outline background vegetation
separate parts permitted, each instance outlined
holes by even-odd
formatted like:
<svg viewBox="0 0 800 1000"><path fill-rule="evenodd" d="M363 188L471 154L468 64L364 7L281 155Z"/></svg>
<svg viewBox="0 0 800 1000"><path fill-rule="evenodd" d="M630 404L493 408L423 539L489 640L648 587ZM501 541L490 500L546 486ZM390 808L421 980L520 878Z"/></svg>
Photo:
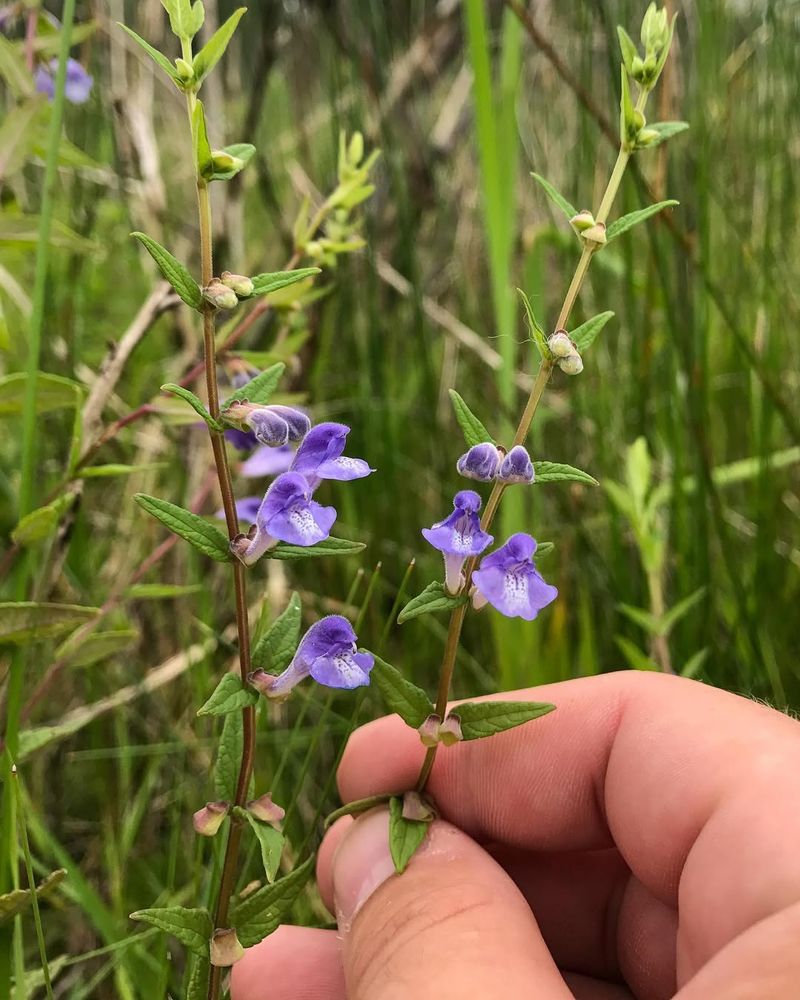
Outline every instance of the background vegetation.
<svg viewBox="0 0 800 1000"><path fill-rule="evenodd" d="M411 595L440 574L439 555L423 547L419 531L449 511L461 438L445 390L454 385L500 437L517 413L535 361L514 286L526 289L540 318L553 321L576 257L575 240L529 174L542 173L579 207L595 207L615 154L618 88L616 25L638 26L644 5L627 0L536 3L527 25L499 1L267 0L253 4L223 66L204 92L215 146L246 137L259 151L248 171L216 193L218 264L244 273L280 269L291 255L293 222L305 195L316 205L334 184L339 131L360 129L381 154L374 197L362 208L367 249L326 270L302 308L272 309L252 328L245 347L290 364L289 392L319 417L351 424L350 453L368 458L379 474L337 492L340 534L368 543L362 558L257 565L254 613L273 618L297 588L309 620L330 609L363 608L362 639L430 690L435 684L445 624L431 615L397 628L391 616L402 583ZM531 441L533 457L568 462L644 496L644 437L652 460L653 516L647 526L617 491L571 483L520 491L526 523L537 538L556 543L540 567L562 596L533 626L471 615L456 680L457 693L479 693L645 664L658 650L630 607L653 611L653 582L643 568L649 545L665 544L658 582L668 608L691 597L666 641L672 663L705 681L794 709L800 700L797 626L800 496L798 156L799 5L792 0L684 0L655 118L689 120L692 130L639 159L620 192L619 215L651 200L645 188L682 204L599 255L577 310L577 322L608 308L616 312L575 380L557 373ZM206 799L212 725L194 714L230 661L232 608L228 574L180 543L156 560L165 533L130 501L138 489L186 504L206 491L203 512L219 505L207 488L210 454L200 429L161 417L170 406L157 389L188 371L200 351L196 323L166 293L129 231L142 228L190 262L198 243L183 101L113 23L122 19L158 46L167 28L159 0L79 2L76 56L95 76L90 102L67 109L58 177L41 367L93 389L149 296L153 313L101 412L82 411L84 449L145 402L159 410L122 427L87 464L135 466L130 474L84 477L68 487L52 534L15 551L21 452L19 407L0 390L0 472L3 600L13 600L20 559L28 568L29 597L104 608L100 639L72 654L56 641L0 652L0 684L14 655L24 656L24 702L47 676L49 687L25 709L20 756L35 869L43 873L63 865L70 875L44 916L47 945L63 997L159 997L180 985L180 968L163 972L164 939L129 924L129 912L157 900L190 903L208 890L189 816ZM0 125L0 375L25 371L47 110L22 128L16 113L25 93L2 38L3 121ZM279 802L297 801L285 824L296 856L319 834L319 817L336 804L332 770L349 728L380 710L370 694L354 699L310 688L290 711L278 707L259 735L260 758ZM61 407L38 416L35 500L40 504L61 484L75 426L75 410ZM297 919L329 920L311 896ZM211 26L236 5L207 3ZM25 923L33 969L35 936Z"/></svg>

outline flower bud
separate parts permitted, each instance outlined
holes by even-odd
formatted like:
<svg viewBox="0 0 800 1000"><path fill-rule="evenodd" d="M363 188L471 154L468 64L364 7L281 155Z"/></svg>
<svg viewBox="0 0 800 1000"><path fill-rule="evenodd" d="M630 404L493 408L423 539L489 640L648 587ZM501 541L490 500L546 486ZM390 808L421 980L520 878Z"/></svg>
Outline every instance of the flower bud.
<svg viewBox="0 0 800 1000"><path fill-rule="evenodd" d="M637 55L633 57L631 64L631 76L638 82L642 82L645 76L645 64L640 56Z"/></svg>
<svg viewBox="0 0 800 1000"><path fill-rule="evenodd" d="M429 822L435 818L435 813L432 807L415 791L410 791L403 794L402 814L403 818L414 821Z"/></svg>
<svg viewBox="0 0 800 1000"><path fill-rule="evenodd" d="M239 940L235 930L231 928L225 929L219 928L214 930L210 943L210 949L209 956L211 965L226 968L232 966L244 956L244 949Z"/></svg>
<svg viewBox="0 0 800 1000"><path fill-rule="evenodd" d="M638 134L636 138L636 148L645 148L656 142L662 137L658 130L654 129L643 128Z"/></svg>
<svg viewBox="0 0 800 1000"><path fill-rule="evenodd" d="M274 802L268 793L248 802L246 808L257 819L265 823L274 824L281 821L285 815L285 810Z"/></svg>
<svg viewBox="0 0 800 1000"><path fill-rule="evenodd" d="M212 150L211 155L212 168L214 173L227 173L231 171L240 171L245 165L245 161L232 155L224 150Z"/></svg>
<svg viewBox="0 0 800 1000"><path fill-rule="evenodd" d="M582 359L579 353L577 351L558 361L558 365L565 374L570 375L579 375L583 370L583 364Z"/></svg>
<svg viewBox="0 0 800 1000"><path fill-rule="evenodd" d="M574 345L566 330L556 330L550 337L547 342L548 347L554 357L559 358L566 357L574 351Z"/></svg>
<svg viewBox="0 0 800 1000"><path fill-rule="evenodd" d="M349 162L354 168L360 164L364 154L364 140L361 132L356 131L351 138L348 149L348 158Z"/></svg>
<svg viewBox="0 0 800 1000"><path fill-rule="evenodd" d="M179 57L175 61L175 66L178 77L183 84L187 84L193 81L195 76L193 66L185 60Z"/></svg>
<svg viewBox="0 0 800 1000"><path fill-rule="evenodd" d="M209 802L202 808L193 814L193 827L199 835L211 837L215 835L220 828L230 809L229 803L225 801Z"/></svg>
<svg viewBox="0 0 800 1000"><path fill-rule="evenodd" d="M605 224L601 222L586 230L581 235L585 243L589 244L593 244L599 247L605 245L607 241Z"/></svg>
<svg viewBox="0 0 800 1000"><path fill-rule="evenodd" d="M221 276L222 283L234 291L239 298L245 298L251 296L254 289L254 285L252 279L247 276L232 273L228 271L224 271Z"/></svg>
<svg viewBox="0 0 800 1000"><path fill-rule="evenodd" d="M595 220L593 214L588 210L581 210L569 220L570 224L577 233L581 233L595 225Z"/></svg>
<svg viewBox="0 0 800 1000"><path fill-rule="evenodd" d="M440 726L440 739L443 745L447 746L451 746L458 742L462 741L463 737L460 720L457 714L449 713Z"/></svg>
<svg viewBox="0 0 800 1000"><path fill-rule="evenodd" d="M230 288L224 284L217 278L213 278L209 284L202 289L203 297L216 308L220 309L229 310L235 308L238 303L238 299L235 292Z"/></svg>
<svg viewBox="0 0 800 1000"><path fill-rule="evenodd" d="M468 451L457 460L457 472L466 478L487 482L491 481L495 478L502 459L501 453L493 442L485 442L471 447Z"/></svg>
<svg viewBox="0 0 800 1000"><path fill-rule="evenodd" d="M423 745L429 748L436 746L439 742L439 736L441 721L440 716L434 713L428 716L418 729L420 739Z"/></svg>
<svg viewBox="0 0 800 1000"><path fill-rule="evenodd" d="M515 445L503 460L497 476L498 481L507 484L530 484L534 482L535 476L534 468L528 452L523 445Z"/></svg>
<svg viewBox="0 0 800 1000"><path fill-rule="evenodd" d="M659 52L667 43L669 36L669 28L666 8L658 9L655 3L651 3L643 18L641 29L641 40L647 52Z"/></svg>

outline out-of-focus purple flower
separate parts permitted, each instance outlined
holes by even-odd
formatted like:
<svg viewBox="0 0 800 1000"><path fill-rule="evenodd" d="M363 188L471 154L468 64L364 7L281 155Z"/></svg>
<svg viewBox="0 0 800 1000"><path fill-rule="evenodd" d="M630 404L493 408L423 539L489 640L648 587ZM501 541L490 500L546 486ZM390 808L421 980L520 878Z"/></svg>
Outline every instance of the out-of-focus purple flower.
<svg viewBox="0 0 800 1000"><path fill-rule="evenodd" d="M422 533L428 542L443 553L445 566L445 587L451 593L456 594L462 586L461 570L467 558L480 554L492 543L493 537L481 529L478 513L481 506L481 498L476 492L469 490L458 492L453 500L454 512L445 519L435 524L430 528L422 529Z"/></svg>
<svg viewBox="0 0 800 1000"><path fill-rule="evenodd" d="M227 428L224 433L225 439L240 451L250 451L256 446L257 442L255 435L252 431L246 431L235 428Z"/></svg>
<svg viewBox="0 0 800 1000"><path fill-rule="evenodd" d="M322 506L311 499L312 491L304 477L297 473L288 472L281 475L272 483L258 509L254 525L247 535L240 535L231 544L232 551L246 565L251 565L280 540L300 546L311 546L327 538L337 515L335 508Z"/></svg>
<svg viewBox="0 0 800 1000"><path fill-rule="evenodd" d="M69 58L67 64L65 91L66 99L74 104L81 104L86 102L90 95L93 84L93 78L76 59ZM37 92L45 94L51 101L55 97L55 77L58 65L58 59L52 59L48 64L40 63L35 74L35 88Z"/></svg>
<svg viewBox="0 0 800 1000"><path fill-rule="evenodd" d="M242 476L249 478L257 478L278 475L289 470L295 453L289 445L284 445L276 448L272 448L268 446L260 446L241 466L239 471Z"/></svg>
<svg viewBox="0 0 800 1000"><path fill-rule="evenodd" d="M294 408L277 404L264 405L235 401L226 408L224 416L230 421L243 424L253 432L257 441L266 446L275 447L284 445L291 441L299 441L307 434L311 426L310 420L305 413Z"/></svg>
<svg viewBox="0 0 800 1000"><path fill-rule="evenodd" d="M271 675L262 670L257 671L249 676L250 683L270 699L284 699L299 682L309 676L322 685L335 688L350 689L369 684L369 677L375 658L369 653L358 651L356 635L350 622L342 616L330 615L313 624L301 640L291 664L279 676Z"/></svg>
<svg viewBox="0 0 800 1000"><path fill-rule="evenodd" d="M491 442L485 442L471 447L468 451L457 460L457 471L466 478L487 482L493 480L497 474L502 458L501 454L495 445Z"/></svg>
<svg viewBox="0 0 800 1000"><path fill-rule="evenodd" d="M508 484L518 483L527 484L533 483L535 477L534 468L527 450L522 445L516 445L509 452L502 461L497 477L499 481Z"/></svg>
<svg viewBox="0 0 800 1000"><path fill-rule="evenodd" d="M260 370L245 360L240 358L233 358L226 366L226 370L231 386L236 389L240 389L258 375L260 374Z"/></svg>
<svg viewBox="0 0 800 1000"><path fill-rule="evenodd" d="M345 481L362 478L374 471L363 459L350 458L342 455L350 428L343 424L328 422L316 425L308 432L298 450L290 470L303 474L314 491L322 481L327 479Z"/></svg>
<svg viewBox="0 0 800 1000"><path fill-rule="evenodd" d="M506 543L483 559L479 568L471 575L476 589L472 599L476 607L481 607L487 602L507 617L520 617L527 620L535 619L539 611L551 603L558 595L557 588L546 583L535 567L533 557L537 547L536 541L527 533L518 533L511 536Z"/></svg>
<svg viewBox="0 0 800 1000"><path fill-rule="evenodd" d="M236 501L235 506L239 519L248 523L255 524L258 512L263 501L263 497L254 495L252 496L244 497ZM220 513L224 516L224 512Z"/></svg>

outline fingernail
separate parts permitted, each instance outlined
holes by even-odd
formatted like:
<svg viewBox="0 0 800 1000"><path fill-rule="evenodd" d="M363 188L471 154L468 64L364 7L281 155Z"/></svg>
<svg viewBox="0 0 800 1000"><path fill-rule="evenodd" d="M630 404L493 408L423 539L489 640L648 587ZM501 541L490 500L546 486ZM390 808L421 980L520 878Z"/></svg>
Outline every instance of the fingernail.
<svg viewBox="0 0 800 1000"><path fill-rule="evenodd" d="M386 808L374 810L354 822L336 851L333 861L333 884L336 909L340 930L347 931L352 920L367 900L395 871L389 849L389 813Z"/></svg>

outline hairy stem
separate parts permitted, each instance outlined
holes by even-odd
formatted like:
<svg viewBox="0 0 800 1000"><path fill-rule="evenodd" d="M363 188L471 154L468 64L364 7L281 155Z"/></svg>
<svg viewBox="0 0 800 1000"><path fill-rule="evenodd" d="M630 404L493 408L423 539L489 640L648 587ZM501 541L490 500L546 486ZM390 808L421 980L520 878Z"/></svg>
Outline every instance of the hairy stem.
<svg viewBox="0 0 800 1000"><path fill-rule="evenodd" d="M444 719L447 706L461 633L468 605L461 605L451 613L440 674L435 713ZM555 364L554 360L543 358L513 439L513 446L524 444ZM595 244L585 244L558 315L556 329L565 329L575 303L581 290L593 257L598 248ZM595 217L597 223L606 222L631 155L631 151L623 141ZM488 531L493 522L506 488L504 484L495 482L486 505L481 522L481 530ZM439 744L427 749L416 784L417 791L423 791L432 770ZM465 591L469 592L472 574L479 560L474 556L465 564ZM637 101L637 110L643 111L647 97L647 91L642 90Z"/></svg>

